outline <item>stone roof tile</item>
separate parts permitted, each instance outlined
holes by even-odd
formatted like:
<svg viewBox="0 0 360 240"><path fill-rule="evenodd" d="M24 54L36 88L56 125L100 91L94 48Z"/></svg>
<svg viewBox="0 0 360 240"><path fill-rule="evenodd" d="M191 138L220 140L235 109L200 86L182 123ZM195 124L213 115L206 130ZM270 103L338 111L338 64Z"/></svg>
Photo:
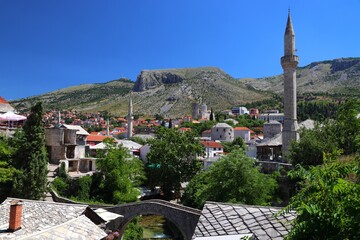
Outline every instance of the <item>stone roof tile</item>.
<svg viewBox="0 0 360 240"><path fill-rule="evenodd" d="M51 202L27 200L23 199L15 199L23 202L22 213L22 228L12 233L8 232L7 231L9 224L10 201L15 200L12 198L7 198L4 202L0 204L0 239L64 239L65 234L72 234L80 236L82 233L86 235L93 234L97 237L103 233L105 233L85 216L83 215L88 207L87 205L77 204L68 204ZM100 238L85 238L88 239L102 239ZM70 237L66 239L75 239ZM51 233L49 238L49 232ZM60 234L56 234L57 231Z"/></svg>
<svg viewBox="0 0 360 240"><path fill-rule="evenodd" d="M235 204L231 204L211 202L207 202L204 207L194 232L193 238L198 238L208 236L219 236L241 234L254 234L256 239L283 239L288 233L291 226L289 221L294 219L296 216L294 212L284 215L275 216L280 210L279 208L258 206L250 206Z"/></svg>

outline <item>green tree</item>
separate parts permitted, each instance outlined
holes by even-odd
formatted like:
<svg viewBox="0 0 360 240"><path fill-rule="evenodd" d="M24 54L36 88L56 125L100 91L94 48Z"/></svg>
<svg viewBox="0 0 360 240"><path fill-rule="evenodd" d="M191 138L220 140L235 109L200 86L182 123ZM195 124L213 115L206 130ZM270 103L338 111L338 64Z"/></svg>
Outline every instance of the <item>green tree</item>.
<svg viewBox="0 0 360 240"><path fill-rule="evenodd" d="M16 169L12 166L12 158L13 150L10 145L8 139L3 136L0 136L0 202L2 202L6 197L10 195L11 190L13 182L13 177L16 173Z"/></svg>
<svg viewBox="0 0 360 240"><path fill-rule="evenodd" d="M345 155L355 154L360 148L360 118L357 117L359 113L360 105L360 100L356 100L352 99L340 105L335 120L328 120L317 126L313 129L303 129L300 133L300 142L292 142L292 143L289 153L289 157L293 164L301 164L302 166L317 165L322 164L323 160L323 153L335 153L338 149L342 150Z"/></svg>
<svg viewBox="0 0 360 240"><path fill-rule="evenodd" d="M171 199L173 195L171 191L175 191L176 195L180 191L181 183L188 181L201 169L201 165L196 156L203 154L203 148L199 140L195 139L195 135L192 131L181 132L176 129L160 128L155 139L149 141L150 146L150 151L147 156L148 161L147 170L147 175L149 183L152 187L156 186L160 186L166 199Z"/></svg>
<svg viewBox="0 0 360 240"><path fill-rule="evenodd" d="M246 145L244 141L241 137L239 137L230 142L223 142L222 144L224 148L224 152L228 152L227 153L231 152L235 150L240 150L245 151L246 147Z"/></svg>
<svg viewBox="0 0 360 240"><path fill-rule="evenodd" d="M143 239L143 229L140 224L140 221L141 217L137 216L139 217L136 217L128 224L126 229L122 238L124 240L138 240Z"/></svg>
<svg viewBox="0 0 360 240"><path fill-rule="evenodd" d="M344 152L345 155L356 153L360 147L359 141L360 135L360 120L359 116L360 106L360 99L351 99L340 105L339 109L337 113L335 127L334 131L338 134L337 138L339 146Z"/></svg>
<svg viewBox="0 0 360 240"><path fill-rule="evenodd" d="M127 150L121 147L116 147L114 143L111 140L107 139L105 141L107 148L97 160L96 162L98 171L93 177L93 184L98 188L95 192L98 198L106 202L116 204L136 201L139 194L139 190L135 187L139 186L144 177L143 166L141 160L132 157L128 154ZM91 195L94 196L94 191Z"/></svg>
<svg viewBox="0 0 360 240"><path fill-rule="evenodd" d="M333 122L328 122L321 125L316 125L314 129L302 129L300 132L300 141L291 143L291 147L289 153L289 157L294 165L299 164L303 166L313 166L322 164L323 160L323 152L332 153L337 151L338 147L337 140L336 142L337 136L333 129Z"/></svg>
<svg viewBox="0 0 360 240"><path fill-rule="evenodd" d="M23 132L17 135L18 139L17 140L18 148L15 154L14 161L15 166L19 171L15 176L14 180L13 191L14 195L21 198L32 199L39 199L43 197L47 186L47 154L45 144L44 124L42 120L43 112L41 101L31 108L31 112L23 128Z"/></svg>
<svg viewBox="0 0 360 240"><path fill-rule="evenodd" d="M246 157L242 151L233 151L213 164L207 171L203 171L196 175L189 183L185 190L182 200L183 204L192 207L201 208L206 201L212 201L261 205L265 205L269 203L277 186L276 181L271 175L266 175L260 172L258 167L253 166L255 163L253 159Z"/></svg>
<svg viewBox="0 0 360 240"><path fill-rule="evenodd" d="M290 173L290 177L302 179L302 188L292 199L289 205L282 212L287 212L294 209L298 215L294 222L290 233L287 239L360 239L360 173L360 156L345 157L335 160L333 156L329 155L325 155L324 165L313 166L308 170L298 165L295 170Z"/></svg>

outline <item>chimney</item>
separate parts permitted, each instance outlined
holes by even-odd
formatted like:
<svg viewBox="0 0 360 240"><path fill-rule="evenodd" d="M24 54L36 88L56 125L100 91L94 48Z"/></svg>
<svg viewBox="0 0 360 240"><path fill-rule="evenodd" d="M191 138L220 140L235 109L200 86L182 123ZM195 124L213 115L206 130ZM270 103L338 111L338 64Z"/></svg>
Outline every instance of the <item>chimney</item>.
<svg viewBox="0 0 360 240"><path fill-rule="evenodd" d="M22 218L22 206L23 202L20 200L12 200L10 203L10 207L9 226L9 231L12 232L19 230L21 228Z"/></svg>

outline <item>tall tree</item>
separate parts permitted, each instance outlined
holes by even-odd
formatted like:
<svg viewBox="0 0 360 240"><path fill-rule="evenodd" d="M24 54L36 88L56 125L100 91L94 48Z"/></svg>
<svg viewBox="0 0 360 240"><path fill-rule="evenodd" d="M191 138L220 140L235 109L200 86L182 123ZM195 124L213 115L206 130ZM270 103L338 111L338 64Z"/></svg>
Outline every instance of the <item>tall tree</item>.
<svg viewBox="0 0 360 240"><path fill-rule="evenodd" d="M14 165L19 171L16 175L14 180L13 191L15 196L28 199L39 199L43 197L47 186L47 163L48 159L45 144L44 124L42 120L43 112L42 104L39 102L31 108L31 112L23 128L23 132L18 135L18 148L14 158Z"/></svg>
<svg viewBox="0 0 360 240"><path fill-rule="evenodd" d="M199 141L195 137L194 133L191 131L181 132L176 129L160 128L157 133L157 137L149 142L150 146L150 151L147 156L148 161L147 170L147 176L151 186L160 186L166 199L169 199L173 197L172 191L179 192L181 187L181 182L189 181L201 168L201 163L197 160L197 156L203 154L203 148Z"/></svg>
<svg viewBox="0 0 360 240"><path fill-rule="evenodd" d="M0 136L0 202L2 202L6 197L10 195L11 190L13 182L13 177L16 171L16 170L12 165L12 157L11 159L13 149L10 145L8 140L10 139Z"/></svg>
<svg viewBox="0 0 360 240"><path fill-rule="evenodd" d="M189 183L185 190L182 200L183 204L201 209L205 201L212 201L238 203L257 205L265 205L269 203L277 186L276 181L271 175L266 175L260 172L258 168L254 166L254 160L245 156L243 150L238 150L230 153L213 164L207 171L203 171L196 175Z"/></svg>

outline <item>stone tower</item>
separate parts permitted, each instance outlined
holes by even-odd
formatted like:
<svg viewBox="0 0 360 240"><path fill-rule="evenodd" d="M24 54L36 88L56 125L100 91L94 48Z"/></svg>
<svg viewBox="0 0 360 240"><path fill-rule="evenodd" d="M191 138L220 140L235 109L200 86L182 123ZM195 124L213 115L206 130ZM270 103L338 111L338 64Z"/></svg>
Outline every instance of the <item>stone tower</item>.
<svg viewBox="0 0 360 240"><path fill-rule="evenodd" d="M129 99L128 111L127 120L128 124L127 133L127 137L129 140L132 136L133 128L133 111L132 102L131 93Z"/></svg>
<svg viewBox="0 0 360 240"><path fill-rule="evenodd" d="M284 71L284 125L282 135L282 150L283 156L287 154L290 146L291 141L295 140L296 142L299 138L297 118L297 112L296 79L296 70L298 63L298 56L295 55L295 36L289 10L286 28L284 38L284 55L281 59L281 64Z"/></svg>

